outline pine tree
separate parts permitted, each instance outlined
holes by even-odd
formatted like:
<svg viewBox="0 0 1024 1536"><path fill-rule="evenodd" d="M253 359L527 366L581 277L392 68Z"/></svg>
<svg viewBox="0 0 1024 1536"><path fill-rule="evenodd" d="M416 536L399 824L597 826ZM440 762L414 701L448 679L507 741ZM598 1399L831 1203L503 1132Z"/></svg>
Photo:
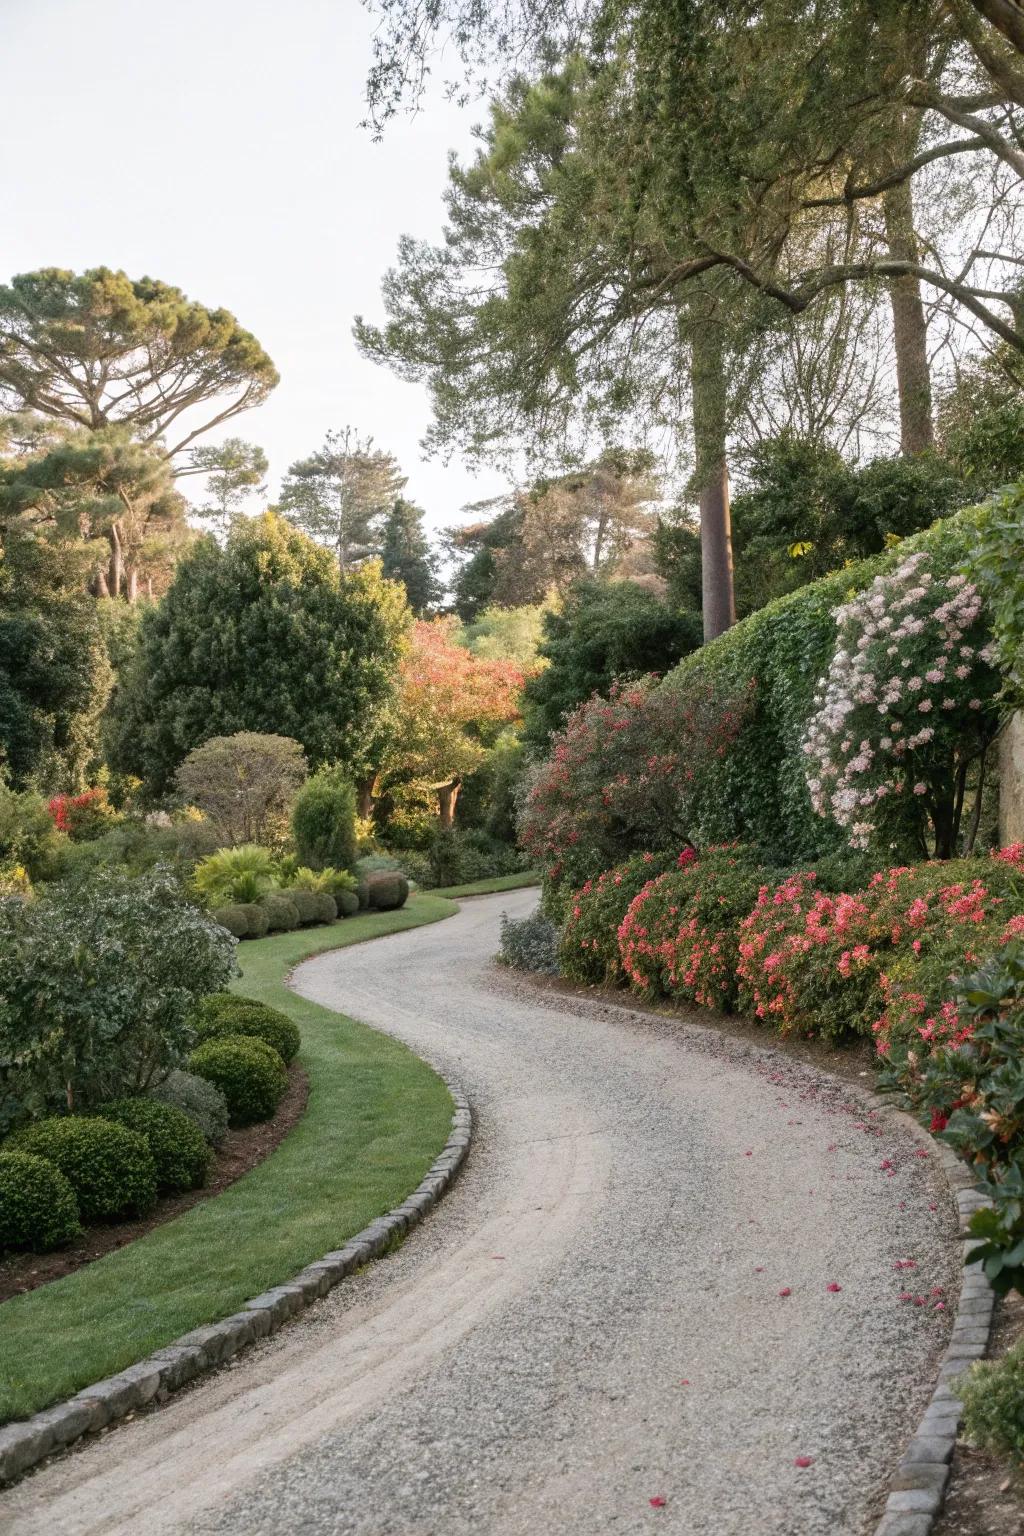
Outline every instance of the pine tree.
<svg viewBox="0 0 1024 1536"><path fill-rule="evenodd" d="M404 583L410 606L417 617L422 617L440 603L443 591L436 569L437 563L423 527L424 511L409 500L398 497L383 522L381 549L383 576Z"/></svg>

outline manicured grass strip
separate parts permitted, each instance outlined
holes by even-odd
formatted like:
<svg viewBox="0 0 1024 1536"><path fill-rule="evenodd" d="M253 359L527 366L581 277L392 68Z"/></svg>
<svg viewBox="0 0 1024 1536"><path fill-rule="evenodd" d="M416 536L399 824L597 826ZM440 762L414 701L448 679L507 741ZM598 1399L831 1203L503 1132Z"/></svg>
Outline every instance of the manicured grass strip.
<svg viewBox="0 0 1024 1536"><path fill-rule="evenodd" d="M456 911L451 902L431 894L416 896L399 912L361 914L340 924L243 943L238 950L243 975L236 988L288 1012L303 1032L300 1060L311 1080L310 1103L301 1121L269 1158L219 1195L73 1274L0 1306L0 1421L21 1418L123 1368L193 1328L228 1315L269 1286L280 1284L404 1199L424 1175L448 1136L452 1106L448 1091L434 1072L397 1041L294 995L283 983L288 970L308 955L436 921Z"/></svg>
<svg viewBox="0 0 1024 1536"><path fill-rule="evenodd" d="M453 899L506 891L540 885L540 874L535 871L526 871L445 888L433 889L425 894Z"/></svg>

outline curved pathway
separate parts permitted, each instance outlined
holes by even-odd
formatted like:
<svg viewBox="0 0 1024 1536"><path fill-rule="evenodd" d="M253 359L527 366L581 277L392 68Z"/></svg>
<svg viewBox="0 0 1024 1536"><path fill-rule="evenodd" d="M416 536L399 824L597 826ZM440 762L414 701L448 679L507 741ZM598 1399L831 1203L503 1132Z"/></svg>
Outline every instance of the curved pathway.
<svg viewBox="0 0 1024 1536"><path fill-rule="evenodd" d="M915 1291L957 1286L953 1212L936 1164L899 1118L864 1111L837 1080L729 1036L519 984L490 967L501 911L524 915L537 899L529 890L475 900L450 921L311 959L295 975L297 991L400 1036L468 1090L476 1116L475 1146L457 1188L397 1253L341 1287L300 1322L164 1407L43 1470L0 1499L0 1529L13 1535L188 1532L195 1536L541 1536L625 1536L654 1529L690 1536L830 1536L869 1531L900 1450L927 1398L947 1314L898 1301L907 1276L893 1264L912 1257Z"/></svg>

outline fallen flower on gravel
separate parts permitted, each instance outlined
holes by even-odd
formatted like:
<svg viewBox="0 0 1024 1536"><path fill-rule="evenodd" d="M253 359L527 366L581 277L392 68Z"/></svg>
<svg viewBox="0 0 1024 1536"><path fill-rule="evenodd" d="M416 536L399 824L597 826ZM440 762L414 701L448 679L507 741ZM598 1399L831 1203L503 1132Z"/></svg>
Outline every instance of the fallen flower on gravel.
<svg viewBox="0 0 1024 1536"><path fill-rule="evenodd" d="M842 1291L842 1286L835 1282L830 1282L826 1288L829 1293L838 1293Z"/></svg>
<svg viewBox="0 0 1024 1536"><path fill-rule="evenodd" d="M652 1508L661 1508L666 1506L666 1499L662 1496L653 1496L648 1500Z"/></svg>
<svg viewBox="0 0 1024 1536"><path fill-rule="evenodd" d="M912 1293L906 1291L899 1293L899 1300L902 1302L912 1301L913 1297Z"/></svg>
<svg viewBox="0 0 1024 1536"><path fill-rule="evenodd" d="M801 1455L795 1458L793 1463L795 1467L802 1468L810 1467L814 1461L813 1457Z"/></svg>
<svg viewBox="0 0 1024 1536"><path fill-rule="evenodd" d="M778 1295L781 1297L789 1297L792 1293L790 1287L786 1287L779 1290Z"/></svg>

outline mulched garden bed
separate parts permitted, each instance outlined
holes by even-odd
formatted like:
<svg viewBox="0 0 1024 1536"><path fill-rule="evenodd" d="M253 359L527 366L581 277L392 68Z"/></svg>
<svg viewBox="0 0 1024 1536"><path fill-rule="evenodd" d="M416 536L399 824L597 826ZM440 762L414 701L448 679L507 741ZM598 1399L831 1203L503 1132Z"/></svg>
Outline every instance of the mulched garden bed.
<svg viewBox="0 0 1024 1536"><path fill-rule="evenodd" d="M271 1155L303 1115L309 1095L309 1081L303 1069L293 1063L288 1072L288 1085L273 1120L229 1131L222 1147L214 1152L208 1182L200 1189L161 1198L152 1212L144 1219L87 1228L82 1237L64 1249L45 1254L13 1254L0 1261L0 1303L16 1295L26 1293L73 1272L116 1249L124 1247L165 1222L178 1216L200 1202L216 1195Z"/></svg>

